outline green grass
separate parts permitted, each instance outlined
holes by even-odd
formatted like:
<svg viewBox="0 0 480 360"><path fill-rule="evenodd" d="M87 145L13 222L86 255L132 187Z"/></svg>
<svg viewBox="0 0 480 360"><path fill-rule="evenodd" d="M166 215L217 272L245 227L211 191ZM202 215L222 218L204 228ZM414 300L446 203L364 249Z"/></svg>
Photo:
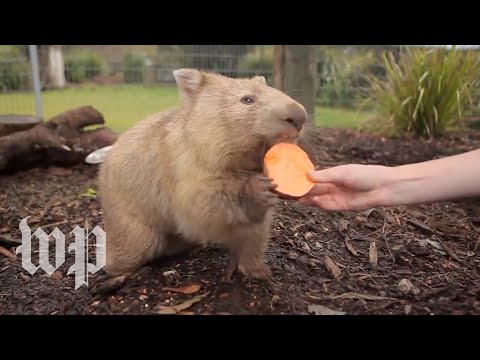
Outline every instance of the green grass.
<svg viewBox="0 0 480 360"><path fill-rule="evenodd" d="M79 106L90 105L102 113L106 121L106 125L117 131L123 131L146 116L178 105L179 100L176 86L165 85L146 87L142 85L113 85L115 86L80 87L58 90L46 91L42 95L46 120L62 112ZM350 110L317 107L315 116L317 125L330 128L353 128L366 118L367 114ZM35 113L34 96L30 93L16 93L14 94L0 94L0 114L31 114Z"/></svg>
<svg viewBox="0 0 480 360"><path fill-rule="evenodd" d="M331 128L356 128L361 125L370 117L370 113L361 111L356 111L348 109L321 107L316 107L315 121L317 126Z"/></svg>

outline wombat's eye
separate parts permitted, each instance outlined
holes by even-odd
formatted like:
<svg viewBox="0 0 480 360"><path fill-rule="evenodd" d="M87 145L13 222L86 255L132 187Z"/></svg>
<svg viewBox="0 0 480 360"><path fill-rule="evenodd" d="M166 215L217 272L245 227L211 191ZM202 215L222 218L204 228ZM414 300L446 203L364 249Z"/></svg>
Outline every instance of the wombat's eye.
<svg viewBox="0 0 480 360"><path fill-rule="evenodd" d="M243 98L242 96L241 102L244 104L249 105L254 103L254 98L251 96L244 96Z"/></svg>

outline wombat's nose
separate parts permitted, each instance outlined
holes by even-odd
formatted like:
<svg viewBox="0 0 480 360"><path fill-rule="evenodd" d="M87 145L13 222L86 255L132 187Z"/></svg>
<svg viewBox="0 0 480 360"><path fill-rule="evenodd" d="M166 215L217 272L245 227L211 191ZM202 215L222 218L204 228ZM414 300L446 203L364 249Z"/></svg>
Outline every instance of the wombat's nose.
<svg viewBox="0 0 480 360"><path fill-rule="evenodd" d="M296 104L290 104L287 113L287 117L286 121L293 126L299 131L302 129L307 119L307 115L304 109L300 106Z"/></svg>

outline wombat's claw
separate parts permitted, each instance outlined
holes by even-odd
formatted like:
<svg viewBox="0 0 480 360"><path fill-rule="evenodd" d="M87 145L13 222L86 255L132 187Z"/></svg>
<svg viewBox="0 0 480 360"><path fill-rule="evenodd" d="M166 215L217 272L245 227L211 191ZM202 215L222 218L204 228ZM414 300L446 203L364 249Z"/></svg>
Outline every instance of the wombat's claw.
<svg viewBox="0 0 480 360"><path fill-rule="evenodd" d="M97 289L97 293L101 295L103 295L115 292L119 289L125 284L126 280L129 276L130 275L123 275L121 276L111 277L105 280L102 285L100 285Z"/></svg>
<svg viewBox="0 0 480 360"><path fill-rule="evenodd" d="M265 190L269 191L273 191L279 186L273 183L274 180L271 178L264 176L260 176L259 175L258 180L265 188Z"/></svg>
<svg viewBox="0 0 480 360"><path fill-rule="evenodd" d="M237 264L238 264L237 260L232 258L229 263L224 270L224 273L221 281L227 283L231 281L231 276L232 278L233 274L237 269Z"/></svg>
<svg viewBox="0 0 480 360"><path fill-rule="evenodd" d="M239 265L238 268L239 272L251 279L263 280L268 281L273 281L273 274L269 266L262 262L255 263L246 265Z"/></svg>

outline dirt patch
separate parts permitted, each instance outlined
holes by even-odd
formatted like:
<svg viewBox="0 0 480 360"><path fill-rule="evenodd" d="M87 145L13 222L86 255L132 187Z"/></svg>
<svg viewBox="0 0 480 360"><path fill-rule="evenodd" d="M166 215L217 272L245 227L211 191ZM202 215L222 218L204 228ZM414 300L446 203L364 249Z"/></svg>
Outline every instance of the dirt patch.
<svg viewBox="0 0 480 360"><path fill-rule="evenodd" d="M26 216L33 233L39 225L49 234L56 226L66 234L66 247L73 241L72 229L77 225L91 229L98 224L102 226L102 213L99 200L91 189L96 189L96 166L79 165L67 171L38 169L0 178L0 314L168 314L178 312L185 314L415 314L480 314L480 201L470 201L379 209L369 213L329 213L290 202L280 205L266 259L274 272L274 283L249 281L236 274L230 284L221 283L221 274L229 259L228 253L224 249L210 248L182 256L160 260L148 265L113 294L99 295L97 289L104 279L103 271L89 276L89 284L74 290L74 274L66 274L74 260L74 251L67 253L65 262L51 277L40 270L32 276L22 268L20 255L14 257L15 241L20 239L19 222ZM407 139L383 139L348 131L333 132L327 131L315 149L313 159L319 168L349 163L396 165L422 161L467 151L479 147L480 132L450 134L434 141ZM94 258L95 250L90 247L89 258ZM34 247L33 262L39 257Z"/></svg>

